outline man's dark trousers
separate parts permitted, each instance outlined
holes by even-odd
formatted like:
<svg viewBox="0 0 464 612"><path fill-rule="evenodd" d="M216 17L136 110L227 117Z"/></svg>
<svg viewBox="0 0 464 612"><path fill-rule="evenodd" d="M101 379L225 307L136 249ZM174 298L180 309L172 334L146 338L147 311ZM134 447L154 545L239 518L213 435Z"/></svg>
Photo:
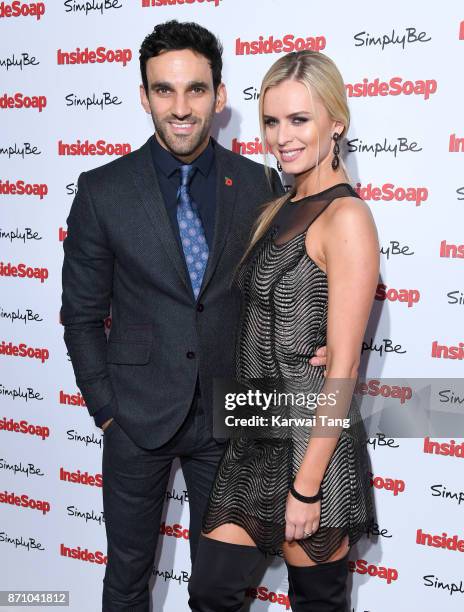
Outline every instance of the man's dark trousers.
<svg viewBox="0 0 464 612"><path fill-rule="evenodd" d="M283 193L279 179L273 171L274 191L265 175L263 166L231 152L214 142L217 183L214 237L198 299L194 297L185 261L172 227L160 189L148 140L141 148L104 166L82 173L68 219L68 233L64 242L63 285L61 320L65 328L64 336L78 385L91 416L100 423L111 416L115 419L104 432L103 489L109 556L104 586L105 612L148 612L148 579L150 575L171 460L180 455L190 495L191 531L192 544L198 538L200 519L222 450L213 436L213 379L234 377L235 338L240 314L240 294L230 281L249 241L251 230L262 204ZM111 311L112 323L108 340L103 323ZM201 411L197 401L198 386L201 393Z"/></svg>
<svg viewBox="0 0 464 612"><path fill-rule="evenodd" d="M194 559L203 516L212 484L224 445L213 438L206 424L200 398L196 396L185 422L171 440L158 449L146 450L135 445L114 420L104 434L103 457L103 499L108 547L108 562L104 579L102 611L107 612L120 611L145 612L149 610L149 592L147 587L152 573L164 502L173 459L179 457L188 492L190 516L189 539L192 564Z"/></svg>

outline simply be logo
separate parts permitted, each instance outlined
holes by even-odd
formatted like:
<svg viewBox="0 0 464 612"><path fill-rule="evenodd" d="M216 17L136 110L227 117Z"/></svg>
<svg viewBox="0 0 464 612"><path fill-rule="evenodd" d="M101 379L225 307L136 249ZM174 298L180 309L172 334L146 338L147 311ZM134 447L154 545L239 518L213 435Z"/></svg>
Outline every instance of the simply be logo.
<svg viewBox="0 0 464 612"><path fill-rule="evenodd" d="M30 55L26 52L22 52L17 57L14 52L12 55L5 58L0 58L0 68L6 68L6 72L12 68L18 68L22 71L24 67L31 66L36 66L41 63L35 57Z"/></svg>
<svg viewBox="0 0 464 612"><path fill-rule="evenodd" d="M34 17L38 22L45 13L46 7L44 2L38 2L32 3L26 2L22 2L18 0L14 0L13 2L8 2L4 1L0 2L0 18Z"/></svg>
<svg viewBox="0 0 464 612"><path fill-rule="evenodd" d="M400 47L404 50L406 46L416 43L425 43L431 41L432 37L425 32L418 32L415 27L407 27L403 33L397 33L394 28L390 34L372 35L366 31L357 32L353 37L355 41L355 47L370 47L372 46L380 48L382 52L387 47L392 46L396 46Z"/></svg>
<svg viewBox="0 0 464 612"><path fill-rule="evenodd" d="M106 10L119 9L123 6L120 0L65 0L64 3L65 14L74 13L84 13L86 17L90 12L99 12L102 16Z"/></svg>

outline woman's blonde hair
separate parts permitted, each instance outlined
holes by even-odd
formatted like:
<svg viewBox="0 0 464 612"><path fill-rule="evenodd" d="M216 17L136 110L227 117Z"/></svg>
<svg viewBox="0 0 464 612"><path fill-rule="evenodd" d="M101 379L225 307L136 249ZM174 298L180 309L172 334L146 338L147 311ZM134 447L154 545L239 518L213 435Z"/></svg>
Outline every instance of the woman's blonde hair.
<svg viewBox="0 0 464 612"><path fill-rule="evenodd" d="M265 75L262 82L259 100L259 118L262 142L265 143L264 104L264 97L269 88L279 85L286 80L292 80L303 83L307 88L312 102L312 111L314 116L316 112L313 98L313 94L317 95L327 111L331 119L342 123L344 127L340 135L343 136L349 128L350 116L345 87L341 74L333 61L325 55L319 52L307 50L286 54L274 63ZM270 202L266 203L256 222L249 245L241 261L243 261L256 243L264 234L271 224L272 220L285 202L295 192L290 192ZM266 176L272 184L271 173L267 158L267 147L263 146ZM340 157L340 164L346 176L348 175L342 159ZM319 136L318 138L317 170L319 171Z"/></svg>

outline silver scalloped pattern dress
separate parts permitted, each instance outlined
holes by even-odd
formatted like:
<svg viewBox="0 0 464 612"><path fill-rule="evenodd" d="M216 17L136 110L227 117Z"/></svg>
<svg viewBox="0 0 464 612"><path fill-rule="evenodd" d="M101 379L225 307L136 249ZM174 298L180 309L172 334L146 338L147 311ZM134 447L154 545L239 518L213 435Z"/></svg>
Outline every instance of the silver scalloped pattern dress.
<svg viewBox="0 0 464 612"><path fill-rule="evenodd" d="M346 196L359 197L349 184L343 183L295 202L287 200L275 217L270 228L256 244L239 269L235 278L242 295L242 309L236 348L236 379L243 383L264 380L295 389L302 388L319 393L324 383L323 368L310 365L309 360L317 348L326 345L328 290L327 276L307 254L305 244L306 231L314 220L337 198ZM289 489L302 461L312 428L300 429L284 439L254 439L245 436L229 440L215 479L203 524L205 534L225 523L233 523L245 529L262 552L280 551L284 540L286 502ZM348 534L351 546L375 523L375 511L371 484L366 432L354 397L348 412L351 425L342 431L323 478L320 522L318 529L311 537L297 541L309 557L317 562L325 562L339 546L344 536Z"/></svg>

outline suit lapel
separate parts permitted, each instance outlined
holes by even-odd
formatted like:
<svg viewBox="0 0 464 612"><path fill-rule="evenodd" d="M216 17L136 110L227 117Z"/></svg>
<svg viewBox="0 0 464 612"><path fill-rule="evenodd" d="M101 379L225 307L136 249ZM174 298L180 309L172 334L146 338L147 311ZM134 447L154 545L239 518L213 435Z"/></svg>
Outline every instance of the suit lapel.
<svg viewBox="0 0 464 612"><path fill-rule="evenodd" d="M150 220L152 226L170 258L174 267L192 299L194 300L194 295L183 255L180 250L169 219L159 185L151 154L149 138L146 143L138 150L132 159L132 174L139 198ZM213 242L203 280L199 297L206 288L213 275L225 245L232 221L236 201L238 186L238 173L233 162L232 155L223 147L215 142L216 169L217 175L215 223Z"/></svg>
<svg viewBox="0 0 464 612"><path fill-rule="evenodd" d="M227 239L230 229L235 206L238 184L238 178L237 173L231 159L231 154L224 148L215 141L216 170L217 174L216 199L215 224L213 242L210 252L199 296L203 293L212 277L216 268Z"/></svg>
<svg viewBox="0 0 464 612"><path fill-rule="evenodd" d="M135 185L141 202L157 235L169 256L176 271L193 299L193 292L183 256L179 249L177 241L173 232L166 208L160 189L151 154L149 139L137 152L133 159L132 172Z"/></svg>

